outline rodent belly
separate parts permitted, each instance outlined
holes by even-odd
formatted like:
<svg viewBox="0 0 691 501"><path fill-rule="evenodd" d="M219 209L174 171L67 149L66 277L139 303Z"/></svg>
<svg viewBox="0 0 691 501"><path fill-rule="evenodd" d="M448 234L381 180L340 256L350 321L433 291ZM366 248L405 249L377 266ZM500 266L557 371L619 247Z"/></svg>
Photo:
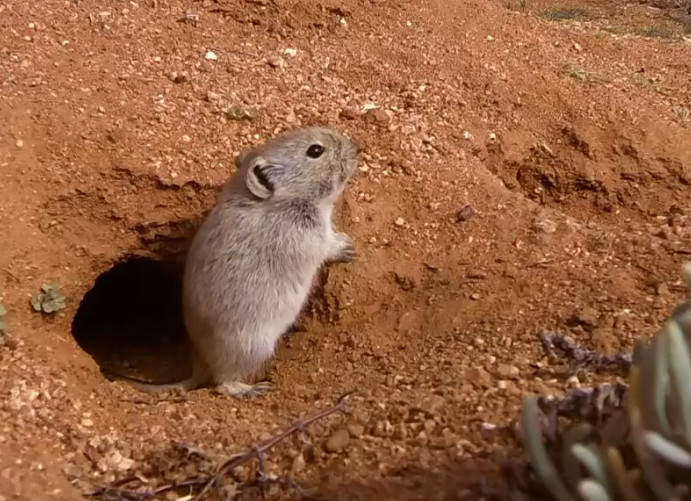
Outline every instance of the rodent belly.
<svg viewBox="0 0 691 501"><path fill-rule="evenodd" d="M277 340L296 320L308 296L309 291L309 287L298 287L300 288L291 287L289 291L285 291L285 294L278 294L277 299L272 308L272 314L267 314L267 320L271 321L272 327L267 326L267 330L272 332L272 336Z"/></svg>

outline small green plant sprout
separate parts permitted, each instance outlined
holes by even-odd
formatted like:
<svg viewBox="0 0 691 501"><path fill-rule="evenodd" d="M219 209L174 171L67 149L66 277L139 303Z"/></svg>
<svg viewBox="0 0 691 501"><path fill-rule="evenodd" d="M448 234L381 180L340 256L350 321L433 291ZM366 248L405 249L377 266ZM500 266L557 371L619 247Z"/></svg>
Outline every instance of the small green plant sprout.
<svg viewBox="0 0 691 501"><path fill-rule="evenodd" d="M677 120L678 121L684 123L688 122L690 119L690 112L688 108L679 106L681 107L674 107L673 111Z"/></svg>
<svg viewBox="0 0 691 501"><path fill-rule="evenodd" d="M555 500L562 501L681 501L691 496L691 262L683 267L688 289L688 298L676 307L662 328L650 341L639 341L635 347L623 404L599 422L576 420L568 427L555 432L550 448L544 443L538 399L527 396L523 402L521 418L522 439L533 472Z"/></svg>
<svg viewBox="0 0 691 501"><path fill-rule="evenodd" d="M41 285L41 292L35 295L31 299L31 305L34 311L49 314L57 312L66 308L65 297L60 293L59 286L54 282L49 282Z"/></svg>
<svg viewBox="0 0 691 501"><path fill-rule="evenodd" d="M549 9L543 12L542 15L545 19L552 21L579 20L587 18L587 13L584 9L580 8L573 7L569 8L565 8Z"/></svg>
<svg viewBox="0 0 691 501"><path fill-rule="evenodd" d="M640 36L650 38L670 39L677 38L678 34L673 30L667 26L663 25L648 25L641 28L637 29L635 33Z"/></svg>
<svg viewBox="0 0 691 501"><path fill-rule="evenodd" d="M582 81L588 81L590 76L588 71L584 68L580 66L573 63L568 63L563 66L564 73L577 80Z"/></svg>

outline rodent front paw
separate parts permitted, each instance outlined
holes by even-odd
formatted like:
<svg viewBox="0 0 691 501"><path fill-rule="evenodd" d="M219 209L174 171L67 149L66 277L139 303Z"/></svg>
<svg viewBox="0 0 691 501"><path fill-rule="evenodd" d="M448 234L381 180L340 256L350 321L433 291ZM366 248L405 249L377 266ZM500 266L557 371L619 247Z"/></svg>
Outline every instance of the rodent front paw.
<svg viewBox="0 0 691 501"><path fill-rule="evenodd" d="M352 241L351 237L344 233L339 233L336 235L339 243L339 247L337 251L332 259L333 262L340 262L345 263L353 261L356 257L356 253L354 245Z"/></svg>

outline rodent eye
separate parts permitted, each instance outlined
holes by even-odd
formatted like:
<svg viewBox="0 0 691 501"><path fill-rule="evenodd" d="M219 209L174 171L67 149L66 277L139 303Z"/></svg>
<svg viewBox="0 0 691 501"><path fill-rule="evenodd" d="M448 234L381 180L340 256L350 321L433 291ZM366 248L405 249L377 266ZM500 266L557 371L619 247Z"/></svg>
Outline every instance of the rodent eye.
<svg viewBox="0 0 691 501"><path fill-rule="evenodd" d="M318 144L314 144L308 147L307 153L306 153L308 157L315 159L319 158L324 152L324 147Z"/></svg>

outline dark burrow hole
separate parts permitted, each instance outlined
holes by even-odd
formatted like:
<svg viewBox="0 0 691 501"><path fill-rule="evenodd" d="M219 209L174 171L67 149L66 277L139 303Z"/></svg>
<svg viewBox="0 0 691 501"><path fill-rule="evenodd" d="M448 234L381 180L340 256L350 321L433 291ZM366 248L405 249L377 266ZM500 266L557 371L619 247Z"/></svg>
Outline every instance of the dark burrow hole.
<svg viewBox="0 0 691 501"><path fill-rule="evenodd" d="M79 346L93 357L103 372L159 383L171 382L187 378L191 373L190 351L184 324L181 301L181 282L183 266L181 259L160 259L138 256L127 256L97 278L92 288L85 295L72 322L72 333Z"/></svg>
<svg viewBox="0 0 691 501"><path fill-rule="evenodd" d="M143 381L158 383L176 382L188 377L192 374L190 345L184 324L182 305L182 278L185 259L192 237L206 213L198 218L137 227L144 250L140 253L127 255L97 277L91 289L84 295L72 323L72 333L77 344L95 360L106 377L113 379L119 375ZM319 275L313 291L303 312L283 338L303 329L301 320L306 316L315 316L322 321L329 321L331 310L323 292L329 273L326 267Z"/></svg>

